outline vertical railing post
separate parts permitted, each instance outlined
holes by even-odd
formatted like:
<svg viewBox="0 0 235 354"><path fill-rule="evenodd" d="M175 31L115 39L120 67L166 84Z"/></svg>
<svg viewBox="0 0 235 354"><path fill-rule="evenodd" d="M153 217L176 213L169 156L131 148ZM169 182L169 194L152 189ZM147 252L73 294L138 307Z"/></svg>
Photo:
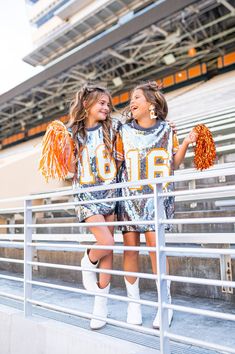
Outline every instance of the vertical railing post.
<svg viewBox="0 0 235 354"><path fill-rule="evenodd" d="M164 210L164 198L158 194L162 192L162 184L157 184L159 185L154 184L154 198L155 220L156 246L157 267L158 279L158 301L159 305L158 309L160 316L160 348L161 354L170 354L170 344L169 337L165 336L165 332L169 330L168 315L168 309L165 308L164 305L167 301L167 282L161 277L166 274L166 253L161 251L161 247L165 247L165 225L161 223L161 219L163 219L165 215Z"/></svg>
<svg viewBox="0 0 235 354"><path fill-rule="evenodd" d="M28 208L31 207L32 203L31 200L25 200L24 205L24 312L25 316L31 316L32 314L32 304L27 301L27 299L31 299L32 297L32 285L28 282L32 280L32 268L31 264L28 264L28 262L32 261L32 247L27 244L31 242L32 242L32 228L27 226L32 223L32 210Z"/></svg>

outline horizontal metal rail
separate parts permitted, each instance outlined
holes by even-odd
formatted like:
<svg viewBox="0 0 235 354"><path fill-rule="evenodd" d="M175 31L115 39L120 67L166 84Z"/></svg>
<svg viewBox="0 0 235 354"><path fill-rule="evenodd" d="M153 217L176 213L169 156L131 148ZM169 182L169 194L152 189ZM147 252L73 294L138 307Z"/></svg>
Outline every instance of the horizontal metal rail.
<svg viewBox="0 0 235 354"><path fill-rule="evenodd" d="M218 255L222 254L227 255L235 255L235 249L215 248L206 248L208 249L200 248L168 247L160 247L160 250L168 254L181 253L199 254L203 256L205 254L213 254ZM100 245L78 244L67 245L68 248L83 249L91 249L112 250L123 251L127 250L130 251L145 251L152 252L156 251L156 247L140 246L110 246ZM40 242L34 242L32 243L27 243L28 246L34 247L57 248L67 248L63 243L59 244Z"/></svg>
<svg viewBox="0 0 235 354"><path fill-rule="evenodd" d="M3 279L14 281L23 282L24 280L23 278L11 276L6 275L2 274L0 274L0 278Z"/></svg>
<svg viewBox="0 0 235 354"><path fill-rule="evenodd" d="M121 201L129 200L144 199L148 199L153 198L153 194L149 194L143 194L139 196L118 197L93 200L84 201L78 202L59 203L55 205L54 203L50 204L46 204L42 206L34 206L27 208L33 210L34 212L36 211L53 210L58 210L57 208L59 205L59 208L64 207L61 209L73 209L77 206L80 205L84 205L100 203L106 202Z"/></svg>
<svg viewBox="0 0 235 354"><path fill-rule="evenodd" d="M27 208L35 212L44 211L51 210L49 211L58 210L63 210L74 209L78 205L94 204L104 202L123 201L128 200L145 199L149 199L154 197L153 193L149 194L145 194L138 196L120 197L104 199L93 200L78 202L72 202L56 203L47 204L40 206L32 206ZM224 186L222 187L216 187L200 188L187 190L183 190L167 192L159 193L159 196L167 197L168 196L177 196L176 201L195 200L195 196L203 193L204 199L216 198L217 200L220 196L219 193L226 192L230 192L230 196L231 196L231 186ZM215 193L217 194L212 196L210 195L204 195L209 193ZM235 190L232 194L235 194ZM187 196L187 198L184 197Z"/></svg>
<svg viewBox="0 0 235 354"><path fill-rule="evenodd" d="M220 186L222 187L216 186L218 187L211 187L199 188L187 190L180 190L168 192L159 193L159 196L167 197L168 196L179 196L183 197L184 196L193 195L194 197L200 194L204 193L205 199L207 196L207 194L214 193L216 193L218 196L219 198L219 193L224 192L230 191L230 193L232 193L231 186Z"/></svg>
<svg viewBox="0 0 235 354"><path fill-rule="evenodd" d="M24 242L10 241L0 241L0 246L3 245L18 246L23 246L24 244Z"/></svg>
<svg viewBox="0 0 235 354"><path fill-rule="evenodd" d="M206 316L213 318L216 318L224 320L235 321L235 314L232 314L215 311L207 310L199 308L195 308L184 306L177 305L173 304L163 304L163 307L181 312L189 313L197 315Z"/></svg>
<svg viewBox="0 0 235 354"><path fill-rule="evenodd" d="M162 275L161 278L165 280L170 280L174 282L188 283L195 284L208 285L224 287L231 287L235 288L235 281L214 280L210 279L205 279L193 277L188 277L169 275Z"/></svg>
<svg viewBox="0 0 235 354"><path fill-rule="evenodd" d="M187 337L175 334L169 332L165 332L165 336L174 341L176 341L182 343L193 345L201 347L218 351L220 353L230 353L234 354L235 353L235 349L234 349L230 347L220 345L216 343L211 343L204 341L192 338L193 337Z"/></svg>
<svg viewBox="0 0 235 354"><path fill-rule="evenodd" d="M186 218L178 219L162 219L161 218L160 223L167 224L213 224L230 223L234 223L235 221L235 217L210 217L206 218L192 218L184 219Z"/></svg>
<svg viewBox="0 0 235 354"><path fill-rule="evenodd" d="M87 295L96 295L124 302L132 302L152 307L157 308L158 306L158 302L156 302L148 300L135 299L131 299L125 296L116 295L110 294L106 294L94 292L89 291L77 288L66 286L62 286L60 285L37 281L27 281L27 283L37 286L43 287L60 290L73 292L76 293Z"/></svg>
<svg viewBox="0 0 235 354"><path fill-rule="evenodd" d="M6 297L14 300L20 301L24 301L24 297L23 296L15 295L8 293L4 292L0 292L0 296L2 297Z"/></svg>
<svg viewBox="0 0 235 354"><path fill-rule="evenodd" d="M206 244L225 244L223 243L235 244L234 232L226 233L214 233L210 232L206 233L200 232L202 233L182 233L165 233L166 243L167 243ZM94 242L95 238L93 234L86 233L84 234L76 233L64 234L42 234L38 233L36 234L32 234L32 241L44 241L46 242L51 241L56 242L60 241L67 242ZM2 241L10 244L8 245L14 245L15 240L20 240L24 241L24 234L17 233L13 234L10 233L6 234L0 234L0 239L10 241ZM115 242L123 242L123 234L115 234L114 237ZM145 244L145 238L142 233L140 236L140 242ZM20 244L24 244L21 241Z"/></svg>
<svg viewBox="0 0 235 354"><path fill-rule="evenodd" d="M54 227L52 228L59 227L84 227L86 228L92 226L110 226L133 225L153 225L156 223L152 220L153 221L146 221L142 220L140 221L128 221L100 222L78 223L59 223L37 224L28 224L27 226L30 228L35 228ZM226 217L222 218L218 217L212 217L208 218L204 218L172 219L160 219L159 223L164 224L196 224L203 223L201 224L208 223L234 223L235 221L235 217Z"/></svg>
<svg viewBox="0 0 235 354"><path fill-rule="evenodd" d="M222 255L220 254L229 255L235 255L235 249L215 248L193 248L175 247L171 247L167 246L169 247L162 247L159 249L163 252L166 252L169 256L169 254L174 255L174 253L182 253L199 254L203 256L205 254Z"/></svg>
<svg viewBox="0 0 235 354"><path fill-rule="evenodd" d="M110 226L129 225L144 225L142 224L149 225L153 225L154 223L154 221L145 221L141 220L143 221L129 221L123 222L125 221L106 222L101 222L73 223L58 223L38 224L28 224L27 227L30 228L44 228L45 226L48 227L84 227L86 228L92 226Z"/></svg>
<svg viewBox="0 0 235 354"><path fill-rule="evenodd" d="M48 193L43 193L34 195L30 195L13 198L0 199L0 203L15 201L19 201L41 199L49 198L57 196L66 196L81 193L88 192L92 192L106 190L118 189L122 188L131 187L143 186L149 184L161 184L171 182L180 182L197 179L201 179L215 177L235 175L235 168L230 168L228 169L216 170L212 170L200 172L198 171L194 173L190 174L186 174L170 176L166 177L158 177L154 179L146 179L134 182L116 183L108 185L102 185L98 187L92 187L73 189L69 188L62 191L61 190Z"/></svg>
<svg viewBox="0 0 235 354"><path fill-rule="evenodd" d="M16 263L20 264L24 264L24 260L9 258L0 258L0 262Z"/></svg>
<svg viewBox="0 0 235 354"><path fill-rule="evenodd" d="M108 323L114 325L124 328L129 329L135 330L135 331L147 334L149 334L157 336L159 335L159 331L155 329L152 329L136 325L127 324L126 322L116 320L108 318L104 318L99 316L91 315L85 312L75 310L60 306L50 304L40 301L29 299L25 300L31 304L45 308L56 311L85 318L89 319L96 318L94 319L104 320Z"/></svg>
<svg viewBox="0 0 235 354"><path fill-rule="evenodd" d="M0 225L0 228L4 228L2 229L7 228L5 229L10 228L24 228L24 225L22 224L3 224L5 225Z"/></svg>
<svg viewBox="0 0 235 354"><path fill-rule="evenodd" d="M128 272L117 270L101 269L97 268L93 269L77 266L69 265L63 265L54 263L36 262L28 261L27 264L35 266L45 267L52 268L63 269L72 270L76 270L83 271L81 270L89 271L97 273L102 273L114 275L125 276L131 276L140 278L157 280L158 276L154 274L141 273L137 272Z"/></svg>
<svg viewBox="0 0 235 354"><path fill-rule="evenodd" d="M141 251L149 251L153 252L157 249L155 247L139 246L113 246L99 245L79 244L70 244L72 245L67 245L68 248L83 249L92 249L111 250L115 250L119 251L124 250ZM32 247L59 248L63 248L63 250L66 246L63 243L59 244L48 243L42 242L34 242L30 243L27 243L27 245Z"/></svg>

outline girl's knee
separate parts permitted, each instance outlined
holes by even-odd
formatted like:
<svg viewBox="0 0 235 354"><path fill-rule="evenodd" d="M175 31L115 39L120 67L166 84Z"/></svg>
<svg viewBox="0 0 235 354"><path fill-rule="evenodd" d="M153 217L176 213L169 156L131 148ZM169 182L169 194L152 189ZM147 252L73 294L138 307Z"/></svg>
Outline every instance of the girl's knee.
<svg viewBox="0 0 235 354"><path fill-rule="evenodd" d="M113 237L110 237L108 241L107 245L112 246L114 246L115 242Z"/></svg>
<svg viewBox="0 0 235 354"><path fill-rule="evenodd" d="M137 260L139 256L139 252L137 251L124 251L124 255L126 259L127 258L130 260Z"/></svg>
<svg viewBox="0 0 235 354"><path fill-rule="evenodd" d="M109 237L102 241L104 242L100 243L104 246L110 246L110 247L114 246L115 243L113 237L109 236L111 237ZM112 249L108 250L110 249L105 250L107 251L107 254L109 254L113 252L113 251Z"/></svg>

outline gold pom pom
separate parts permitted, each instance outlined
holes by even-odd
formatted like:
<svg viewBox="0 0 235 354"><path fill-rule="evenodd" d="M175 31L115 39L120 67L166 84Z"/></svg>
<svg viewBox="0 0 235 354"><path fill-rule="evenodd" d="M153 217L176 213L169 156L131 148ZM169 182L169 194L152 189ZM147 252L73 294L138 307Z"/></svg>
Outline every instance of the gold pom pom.
<svg viewBox="0 0 235 354"><path fill-rule="evenodd" d="M208 169L208 168L213 166L215 162L216 156L216 149L212 134L208 128L203 124L198 124L193 130L198 134L198 138L194 150L195 155L194 158L194 164L196 168L196 169L201 170Z"/></svg>
<svg viewBox="0 0 235 354"><path fill-rule="evenodd" d="M54 121L48 126L42 142L42 150L40 159L39 164L39 170L45 178L47 182L49 178L65 179L69 172L68 167L71 163L72 159L74 156L74 142L64 124L59 120ZM66 147L69 148L69 156L66 156Z"/></svg>

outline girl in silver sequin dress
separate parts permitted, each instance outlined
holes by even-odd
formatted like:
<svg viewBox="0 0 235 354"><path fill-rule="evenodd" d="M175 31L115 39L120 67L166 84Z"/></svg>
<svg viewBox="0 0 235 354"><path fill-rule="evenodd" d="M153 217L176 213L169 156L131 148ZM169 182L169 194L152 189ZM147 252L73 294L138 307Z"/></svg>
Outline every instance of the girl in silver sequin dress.
<svg viewBox="0 0 235 354"><path fill-rule="evenodd" d="M98 186L107 186L116 182L117 169L113 153L113 147L119 123L115 120L111 119L110 115L113 109L111 97L108 91L101 87L86 85L77 92L71 103L70 112L70 119L68 125L75 143L75 159L69 165L69 170L74 173L74 187L79 188L84 188ZM89 223L110 222L114 221L115 202L96 202L100 199L112 198L116 196L116 191L112 190L103 190L101 191L85 191L77 194L75 199L79 203L76 209L79 221ZM84 256L81 262L81 266L86 269L94 269L98 267L101 269L112 269L112 265L113 255L111 250L93 249L86 251ZM95 272L87 271L82 271L83 284L86 289L90 291L94 291L103 294L108 294L110 287L110 281L111 275L106 273L100 273L98 281ZM96 237L97 245L114 246L113 230L113 226L90 226L89 230ZM107 297L96 296L94 306L93 315L100 316L107 317ZM102 327L107 323L104 321L92 319L90 325L92 329L97 329ZM67 156L70 156L69 146L67 146ZM93 201L93 203L83 204L88 201Z"/></svg>
<svg viewBox="0 0 235 354"><path fill-rule="evenodd" d="M197 140L197 136L192 130L179 148L177 136L165 120L168 112L167 103L155 82L151 82L137 86L132 92L129 113L131 118L121 127L119 132L123 147L123 155L124 161L121 169L120 178L120 182L135 181L142 179L152 179L159 176L167 176L173 174L173 170L178 167L183 160L189 144ZM154 203L153 198L149 199L129 199L118 203L118 220L127 221L154 220ZM156 243L155 227L152 225L134 224L136 225L123 225L122 228L125 246L138 246L140 243L140 233L145 233L147 247L155 247ZM124 270L130 272L139 272L139 267L138 259L139 257L138 251L124 251ZM139 304L129 302L127 316L127 322L133 324L142 324L142 319L141 308ZM153 186L148 185L146 186L138 186L134 188L122 187L122 196L127 197L139 196L141 194L146 194L153 193ZM125 282L128 296L131 298L139 299L139 279L135 277L127 276ZM165 213L167 218L172 218L174 213L174 200L172 196L165 199L164 205ZM150 252L150 256L153 273L156 273L156 252ZM159 313L158 311L153 323L154 328L159 328ZM171 309L168 311L169 325L171 322L173 313ZM170 290L170 282L168 282L168 294L169 302L171 301ZM167 190L172 190L172 185L168 183ZM169 270L169 266L167 261L167 270Z"/></svg>

